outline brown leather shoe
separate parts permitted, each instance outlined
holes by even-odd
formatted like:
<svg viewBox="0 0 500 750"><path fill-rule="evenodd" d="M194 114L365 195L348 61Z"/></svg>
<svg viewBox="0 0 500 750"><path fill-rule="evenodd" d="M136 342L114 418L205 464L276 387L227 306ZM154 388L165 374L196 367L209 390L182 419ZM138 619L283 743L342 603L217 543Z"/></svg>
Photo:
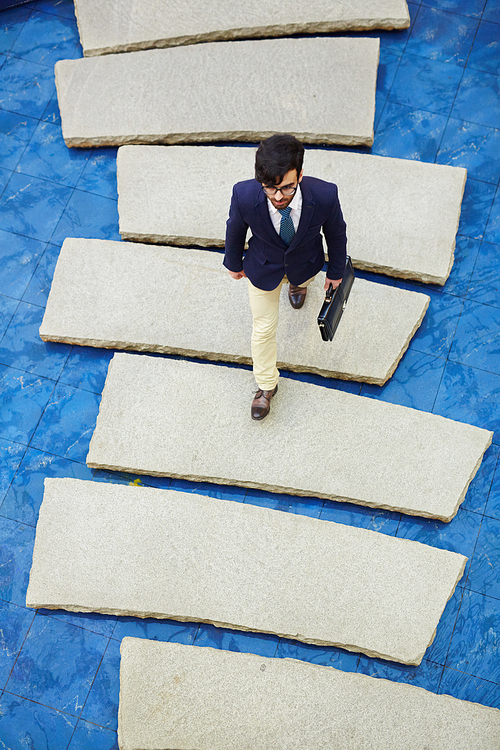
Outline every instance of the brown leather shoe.
<svg viewBox="0 0 500 750"><path fill-rule="evenodd" d="M264 390L258 389L252 402L251 409L251 417L255 420L261 420L266 417L270 410L270 402L272 398L276 393L278 389L278 384L273 390Z"/></svg>
<svg viewBox="0 0 500 750"><path fill-rule="evenodd" d="M290 303L293 309L300 309L304 304L307 292L307 287L303 287L295 286L289 283L289 287L288 294Z"/></svg>

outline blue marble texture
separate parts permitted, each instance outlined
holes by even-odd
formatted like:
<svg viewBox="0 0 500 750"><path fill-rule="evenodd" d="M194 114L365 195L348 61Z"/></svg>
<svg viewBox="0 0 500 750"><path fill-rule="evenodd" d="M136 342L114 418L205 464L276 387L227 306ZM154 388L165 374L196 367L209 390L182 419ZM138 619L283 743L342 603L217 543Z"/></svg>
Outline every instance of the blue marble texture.
<svg viewBox="0 0 500 750"><path fill-rule="evenodd" d="M43 241L49 241L64 211L71 196L71 188L44 180L19 173L13 173L0 199L0 228L9 232Z"/></svg>
<svg viewBox="0 0 500 750"><path fill-rule="evenodd" d="M500 375L500 344L499 340L500 318L500 310L496 307L477 303L467 299L458 323L450 352L449 359L466 365L495 373Z"/></svg>
<svg viewBox="0 0 500 750"><path fill-rule="evenodd" d="M463 74L463 68L458 65L447 63L410 53L405 51L389 95L388 100L438 114L449 115L454 103ZM415 81L418 85L412 85Z"/></svg>
<svg viewBox="0 0 500 750"><path fill-rule="evenodd" d="M99 149L94 149L87 160L77 184L78 189L87 192L116 200L118 197L117 188L116 165L116 160L117 148L101 148Z"/></svg>
<svg viewBox="0 0 500 750"><path fill-rule="evenodd" d="M497 192L494 199L486 228L485 230L484 239L487 242L499 245L500 243L500 193L497 188Z"/></svg>
<svg viewBox="0 0 500 750"><path fill-rule="evenodd" d="M16 171L24 174L49 180L72 187L76 186L84 170L88 159L91 153L91 149L75 149L68 151L63 139L60 126L46 121L40 121L16 167Z"/></svg>
<svg viewBox="0 0 500 750"><path fill-rule="evenodd" d="M16 368L0 365L0 387L2 395L2 406L0 414L0 437L27 445L43 413L54 387L54 382L44 378L38 378Z"/></svg>
<svg viewBox="0 0 500 750"><path fill-rule="evenodd" d="M19 303L13 298L0 295L0 336L3 336L10 323Z"/></svg>
<svg viewBox="0 0 500 750"><path fill-rule="evenodd" d="M456 296L449 294L443 294L430 288L402 281L397 281L396 286L406 290L424 293L430 297L429 305L423 321L412 340L410 344L410 349L437 357L446 358L449 354L456 330L457 320L461 315L463 307L463 300Z"/></svg>
<svg viewBox="0 0 500 750"><path fill-rule="evenodd" d="M445 665L476 677L485 678L498 684L500 680L500 642L498 638L498 632L500 625L499 600L467 589L464 593L446 660Z"/></svg>
<svg viewBox="0 0 500 750"><path fill-rule="evenodd" d="M6 691L38 702L42 702L61 711L78 716L80 715L107 646L109 639L86 629L62 622L54 618L37 613L6 685ZM87 676L82 681L82 676L85 671Z"/></svg>
<svg viewBox="0 0 500 750"><path fill-rule="evenodd" d="M73 346L62 371L59 378L60 382L69 385L98 394L101 394L106 377L109 364L113 356L114 352L109 350L87 347Z"/></svg>
<svg viewBox="0 0 500 750"><path fill-rule="evenodd" d="M500 379L499 375L448 360L441 383L439 387L434 405L433 412L455 420L468 423L494 431L493 443L500 444L500 416L498 405L500 398Z"/></svg>
<svg viewBox="0 0 500 750"><path fill-rule="evenodd" d="M465 499L461 506L462 509L472 511L481 515L485 513L486 505L488 503L490 495L493 499L494 489L494 479L499 456L500 456L500 448L493 443L487 450L484 455L483 460L474 478L469 486ZM487 515L495 515L488 511Z"/></svg>
<svg viewBox="0 0 500 750"><path fill-rule="evenodd" d="M371 659L367 657L360 657L357 669L358 673L402 683L410 684L416 687L422 687L433 692L437 692L443 670L442 666L423 658L420 666L416 667L393 663L379 659Z"/></svg>
<svg viewBox="0 0 500 750"><path fill-rule="evenodd" d="M18 162L32 135L38 124L38 120L32 117L28 117L10 111L0 110L0 156L2 167L6 169L14 169Z"/></svg>
<svg viewBox="0 0 500 750"><path fill-rule="evenodd" d="M500 466L498 462L495 471L488 496L485 512L488 516L496 519L500 519Z"/></svg>
<svg viewBox="0 0 500 750"><path fill-rule="evenodd" d="M436 548L445 549L461 554L469 558L464 575L458 585L464 585L471 559L474 553L481 525L481 515L475 512L468 511L461 507L452 522L446 523L436 520L416 518L407 519L406 516L399 524L396 536L420 542Z"/></svg>
<svg viewBox="0 0 500 750"><path fill-rule="evenodd" d="M0 195L2 195L12 175L12 171L1 168L0 169Z"/></svg>
<svg viewBox="0 0 500 750"><path fill-rule="evenodd" d="M50 122L56 124L61 124L60 113L57 98L52 98L48 103L41 119L43 121Z"/></svg>
<svg viewBox="0 0 500 750"><path fill-rule="evenodd" d="M16 474L26 449L24 445L1 439L0 440L0 498L4 497Z"/></svg>
<svg viewBox="0 0 500 750"><path fill-rule="evenodd" d="M7 53L10 49L22 30L31 13L31 7L25 8L13 8L2 11L2 23L0 29L0 53Z"/></svg>
<svg viewBox="0 0 500 750"><path fill-rule="evenodd" d="M0 516L0 600L24 607L26 602L26 594L29 578L29 571L31 563L35 532L35 528Z"/></svg>
<svg viewBox="0 0 500 750"><path fill-rule="evenodd" d="M445 292L457 296L464 297L468 290L471 277L478 259L480 244L478 240L458 234L456 238L456 244L454 254L454 263L450 274L444 286L435 288L439 291ZM432 287L428 286L428 290Z"/></svg>
<svg viewBox="0 0 500 750"><path fill-rule="evenodd" d="M69 354L72 346L42 342L38 332L43 318L44 308L20 301L9 325L0 342L0 363L6 365L14 365L27 372L55 380L59 377Z"/></svg>
<svg viewBox="0 0 500 750"><path fill-rule="evenodd" d="M55 17L51 14L41 11L37 8L31 13L22 30L11 49L11 53L13 56L48 66L53 66L59 59L72 59L82 56L82 49L78 39L78 34L76 26L76 19Z"/></svg>
<svg viewBox="0 0 500 750"><path fill-rule="evenodd" d="M0 601L0 618L3 625L0 631L0 685L2 689L5 685L33 621L36 612L28 610L24 607L14 605L4 601Z"/></svg>
<svg viewBox="0 0 500 750"><path fill-rule="evenodd" d="M467 68L462 79L453 105L452 114L455 118L469 119L473 122L498 129L500 125L500 76Z"/></svg>
<svg viewBox="0 0 500 750"><path fill-rule="evenodd" d="M118 221L117 200L81 190L75 189L68 203L52 236L52 242L61 245L66 237L78 237L102 239L121 240L118 230Z"/></svg>
<svg viewBox="0 0 500 750"><path fill-rule="evenodd" d="M47 244L34 273L31 278L22 297L23 301L45 307L49 293L55 268L61 247L50 244Z"/></svg>
<svg viewBox="0 0 500 750"><path fill-rule="evenodd" d="M13 520L35 526L38 519L38 514L43 494L44 479L48 477L67 477L88 480L93 479L91 470L81 463L63 458L38 450L12 443L13 446L18 445L23 452L19 451L20 457L7 488L2 495L2 503L0 507L0 515Z"/></svg>
<svg viewBox="0 0 500 750"><path fill-rule="evenodd" d="M73 734L68 750L88 750L89 747L93 750L118 750L117 734L113 731L80 719Z"/></svg>
<svg viewBox="0 0 500 750"><path fill-rule="evenodd" d="M95 428L100 398L94 394L87 391L62 384L58 384L55 389L40 421L31 442L32 446L40 450L49 452L61 457L70 459L84 464L92 434Z"/></svg>
<svg viewBox="0 0 500 750"><path fill-rule="evenodd" d="M81 716L86 720L102 727L117 731L118 721L119 683L120 649L120 642L115 640L109 640L107 647L98 669L94 674L94 679Z"/></svg>
<svg viewBox="0 0 500 750"><path fill-rule="evenodd" d="M45 243L16 234L0 230L0 262L2 270L0 281L0 293L19 300L22 296L31 281L46 247Z"/></svg>
<svg viewBox="0 0 500 750"><path fill-rule="evenodd" d="M359 662L360 655L339 649L327 649L282 638L279 641L275 656L278 658L292 658L323 666L330 666L346 672L356 672Z"/></svg>
<svg viewBox="0 0 500 750"><path fill-rule="evenodd" d="M396 158L417 159L428 162L434 162L447 124L448 118L443 115L430 112L424 109L416 109L407 105L393 102L388 100L380 113L372 149L372 153Z"/></svg>
<svg viewBox="0 0 500 750"><path fill-rule="evenodd" d="M500 75L500 39L498 33L498 24L486 21L482 21L479 25L473 47L468 60L468 67L478 70Z"/></svg>
<svg viewBox="0 0 500 750"><path fill-rule="evenodd" d="M498 4L497 0L487 0L486 5L484 9L483 15L483 19L489 21L500 23L500 8Z"/></svg>
<svg viewBox="0 0 500 750"><path fill-rule="evenodd" d="M483 239L497 190L497 186L493 183L481 181L472 178L468 178L466 184L462 203L462 207L458 232L461 235L475 239Z"/></svg>
<svg viewBox="0 0 500 750"><path fill-rule="evenodd" d="M415 22L419 10L420 0L413 0L407 3L410 16L410 28L398 31L394 31L389 34L378 34L374 31L373 36L378 36L380 39L380 44L381 50L388 50L398 55L402 55L404 51Z"/></svg>
<svg viewBox="0 0 500 750"><path fill-rule="evenodd" d="M402 358L395 373L389 381L383 386L364 384L361 389L361 395L425 411L431 411L442 379L446 363L445 359L437 357L416 351L409 350Z"/></svg>
<svg viewBox="0 0 500 750"><path fill-rule="evenodd" d="M456 119L450 118L447 124L440 146L437 158L437 163L466 167L469 177L479 180L496 184L500 177L500 130Z"/></svg>
<svg viewBox="0 0 500 750"><path fill-rule="evenodd" d="M485 5L484 0L425 0L424 4L431 7L445 10L456 13L460 15L469 16L475 18L480 18Z"/></svg>
<svg viewBox="0 0 500 750"><path fill-rule="evenodd" d="M467 582L467 587L476 592L485 594L500 600L500 576L498 576L498 569L500 565L500 549L498 543L500 532L500 520L485 515L477 539L477 544L474 553L474 558L470 567Z"/></svg>
<svg viewBox="0 0 500 750"><path fill-rule="evenodd" d="M465 167L468 172L452 272L444 286L408 282L373 274L360 274L363 278L429 294L432 299L426 316L391 380L383 387L283 372L283 376L427 411L496 431L491 444L455 518L448 524L351 504L296 497L210 484L89 470L85 460L112 351L44 343L37 336L61 245L68 236L118 239L116 148L68 149L63 142L53 69L57 60L82 56L72 0L36 0L0 13L0 430L0 745L41 750L116 750L119 689L120 642L127 636L254 653L271 658L290 658L421 686L428 690L500 708L500 558L498 541L500 533L500 296L499 284L500 236L500 5L498 0L417 0L408 3L412 24L406 31L371 33L381 39L373 154ZM70 477L199 493L364 528L458 552L469 557L465 573L440 618L435 638L419 667L399 665L333 648L326 648L261 634L247 633L201 624L26 608L26 593L37 521L46 477Z"/></svg>
<svg viewBox="0 0 500 750"><path fill-rule="evenodd" d="M464 66L473 44L478 26L478 21L471 18L446 11L422 6L419 11L417 19L413 27L407 46L406 51L435 60Z"/></svg>
<svg viewBox="0 0 500 750"><path fill-rule="evenodd" d="M464 591L463 587L457 586L451 598L447 603L436 630L436 634L433 642L426 652L425 655L426 660L444 666L446 658L454 631Z"/></svg>
<svg viewBox="0 0 500 750"><path fill-rule="evenodd" d="M68 746L74 731L77 721L75 717L21 697L4 692L0 700L0 735L6 748L31 748L39 750L59 750Z"/></svg>
<svg viewBox="0 0 500 750"><path fill-rule="evenodd" d="M40 118L47 105L48 101L55 96L55 83L52 71L46 66L20 59L9 55L2 64L2 76L0 82L0 108L34 118Z"/></svg>
<svg viewBox="0 0 500 750"><path fill-rule="evenodd" d="M260 633L245 632L241 631L218 628L212 625L201 623L195 639L193 645L204 647L208 647L246 653L252 653L263 656L272 657L276 655L276 650L280 639L276 636Z"/></svg>

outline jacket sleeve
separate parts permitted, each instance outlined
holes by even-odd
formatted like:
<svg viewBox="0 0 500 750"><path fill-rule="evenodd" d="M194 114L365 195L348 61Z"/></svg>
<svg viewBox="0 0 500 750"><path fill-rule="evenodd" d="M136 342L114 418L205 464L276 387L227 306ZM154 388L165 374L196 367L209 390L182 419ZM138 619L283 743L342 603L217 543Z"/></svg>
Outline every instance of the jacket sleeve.
<svg viewBox="0 0 500 750"><path fill-rule="evenodd" d="M323 225L323 230L327 245L328 251L328 259L327 278L334 280L342 278L345 269L347 240L346 231L346 224L343 217L338 195L337 186L334 186L335 189L330 213Z"/></svg>
<svg viewBox="0 0 500 750"><path fill-rule="evenodd" d="M243 255L248 228L248 224L243 219L239 208L236 185L233 190L229 213L229 217L226 223L225 254L223 264L228 270L235 272L240 272L243 268Z"/></svg>

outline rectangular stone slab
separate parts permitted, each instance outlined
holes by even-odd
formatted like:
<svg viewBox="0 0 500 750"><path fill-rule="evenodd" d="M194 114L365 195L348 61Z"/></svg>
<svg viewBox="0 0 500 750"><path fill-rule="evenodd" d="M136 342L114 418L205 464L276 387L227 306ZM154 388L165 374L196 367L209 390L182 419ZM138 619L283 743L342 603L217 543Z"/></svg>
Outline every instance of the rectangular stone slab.
<svg viewBox="0 0 500 750"><path fill-rule="evenodd" d="M368 530L189 493L68 479L47 479L37 529L27 600L29 607L208 622L218 626L271 633L309 643L332 646L408 664L420 664L446 604L463 572L467 558L461 555Z"/></svg>
<svg viewBox="0 0 500 750"><path fill-rule="evenodd" d="M160 47L166 47L202 42L255 37L278 37L301 33L315 34L357 30L406 28L411 24L406 0L299 0L287 5L277 4L265 4L260 0L250 0L244 3L236 3L232 0L217 0L207 3L200 0L190 0L181 4L172 0L135 0L124 3L120 0L76 0L75 8L84 55L88 56Z"/></svg>
<svg viewBox="0 0 500 750"><path fill-rule="evenodd" d="M380 40L368 38L317 37L313 38L219 42L58 62L55 67L57 90L64 140L68 146L97 146L130 143L169 143L218 141L255 141L277 132L292 133L307 143L332 143L372 145L376 79ZM294 75L288 77L286 87L275 86L269 74L275 67L277 59L281 70L294 70Z"/></svg>
<svg viewBox="0 0 500 750"><path fill-rule="evenodd" d="M493 436L489 431L424 412L282 377L269 416L261 423L250 419L250 403L255 387L252 373L236 368L118 352L110 363L96 425L86 462L91 467L258 488L268 491L346 501L449 521L454 516Z"/></svg>
<svg viewBox="0 0 500 750"><path fill-rule="evenodd" d="M66 239L58 260L40 333L43 340L92 346L172 353L216 360L251 363L250 341L252 324L246 280L234 281L223 266L221 253L199 250L184 250L102 240ZM323 342L316 321L324 297L322 273L309 288L306 304L299 314L287 303L287 286L283 288L278 334L280 366L286 369L318 373L324 376L382 384L391 376L423 317L429 301L428 296L359 279L355 281L342 321L332 342ZM200 305L200 289L209 291Z"/></svg>
<svg viewBox="0 0 500 750"><path fill-rule="evenodd" d="M421 281L444 284L451 270L462 199L466 178L466 169L379 156L308 148L304 161L304 173L336 183L347 227L349 253L358 268ZM232 187L236 182L254 177L255 150L247 147L127 146L119 148L117 162L119 200L118 204L120 232L123 239L183 245L192 244L223 247Z"/></svg>
<svg viewBox="0 0 500 750"><path fill-rule="evenodd" d="M291 659L272 658L201 647L126 637L121 643L120 693L118 723L118 740L121 750L192 750L277 750L490 750L497 750L500 745L500 710L442 695L437 695L422 688Z"/></svg>

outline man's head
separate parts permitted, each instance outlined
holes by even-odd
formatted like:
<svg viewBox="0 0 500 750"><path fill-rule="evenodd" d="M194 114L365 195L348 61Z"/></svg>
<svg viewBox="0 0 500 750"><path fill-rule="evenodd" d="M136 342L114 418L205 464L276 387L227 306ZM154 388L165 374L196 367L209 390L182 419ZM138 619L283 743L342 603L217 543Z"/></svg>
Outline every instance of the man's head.
<svg viewBox="0 0 500 750"><path fill-rule="evenodd" d="M304 147L294 136L286 134L276 134L261 142L256 154L255 169L255 178L265 188L279 188L274 195L269 194L273 190L267 190L267 195L272 204L277 208L284 208L292 201L295 189L302 178L302 168L304 152ZM280 187L286 192L281 193Z"/></svg>

